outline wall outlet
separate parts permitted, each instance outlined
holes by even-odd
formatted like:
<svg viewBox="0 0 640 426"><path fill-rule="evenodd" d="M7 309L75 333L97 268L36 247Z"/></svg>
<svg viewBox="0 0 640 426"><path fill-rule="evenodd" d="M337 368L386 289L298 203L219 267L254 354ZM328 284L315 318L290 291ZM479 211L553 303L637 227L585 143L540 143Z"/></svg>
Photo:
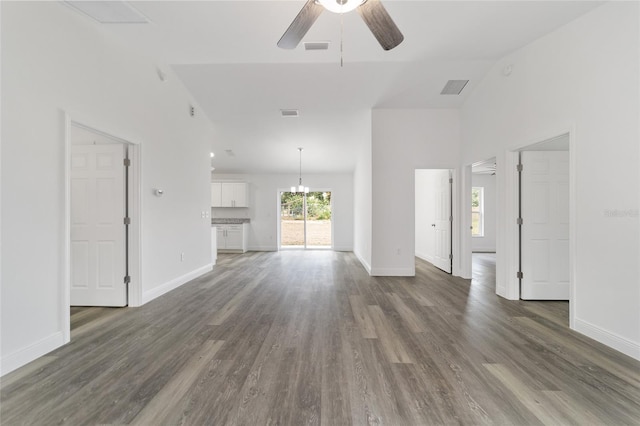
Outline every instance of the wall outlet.
<svg viewBox="0 0 640 426"><path fill-rule="evenodd" d="M185 258L185 254L183 253L181 253L180 256L180 261L183 262Z"/></svg>
<svg viewBox="0 0 640 426"><path fill-rule="evenodd" d="M399 247L396 251L396 255L401 255L401 250Z"/></svg>

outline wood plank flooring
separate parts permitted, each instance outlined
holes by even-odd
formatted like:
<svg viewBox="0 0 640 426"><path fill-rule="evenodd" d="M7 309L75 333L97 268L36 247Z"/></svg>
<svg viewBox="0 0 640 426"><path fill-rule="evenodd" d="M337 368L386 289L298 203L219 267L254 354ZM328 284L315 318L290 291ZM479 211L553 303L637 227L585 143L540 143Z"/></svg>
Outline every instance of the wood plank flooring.
<svg viewBox="0 0 640 426"><path fill-rule="evenodd" d="M568 303L506 301L494 295L495 271L491 255L474 256L474 278L471 282L450 276L418 259L415 277L369 277L353 254L324 251L220 255L215 270L140 308L109 309L103 308L77 309L72 312L72 342L1 379L0 412L1 425L127 425L360 425L371 424L402 425L496 424L503 425L640 425L640 363L568 329Z"/></svg>

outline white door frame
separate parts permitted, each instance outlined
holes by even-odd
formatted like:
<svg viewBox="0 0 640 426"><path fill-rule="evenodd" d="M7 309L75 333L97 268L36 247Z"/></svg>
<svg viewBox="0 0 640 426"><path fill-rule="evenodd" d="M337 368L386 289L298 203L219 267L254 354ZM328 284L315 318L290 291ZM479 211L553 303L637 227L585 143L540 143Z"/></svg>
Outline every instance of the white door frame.
<svg viewBox="0 0 640 426"><path fill-rule="evenodd" d="M84 117L80 114L65 112L64 120L65 138L65 190L64 235L63 262L62 299L60 312L64 343L68 343L71 337L70 328L70 281L71 259L70 251L71 241L71 199L70 195L71 173L71 127L75 126L102 135L127 146L131 162L128 185L129 197L129 215L131 222L129 229L129 273L131 281L128 287L128 306L133 307L142 305L141 266L142 231L141 217L141 145L132 139L116 136L112 132L104 131L102 126L93 124L91 120Z"/></svg>
<svg viewBox="0 0 640 426"><path fill-rule="evenodd" d="M519 269L519 241L518 226L516 222L518 215L518 199L519 195L517 166L518 162L519 152L529 146L567 134L569 135L569 222L569 262L570 266L569 279L570 283L569 324L570 328L574 328L574 324L576 308L575 304L576 264L575 258L576 252L576 193L575 189L576 177L575 131L572 125L567 129L551 132L549 136L541 136L511 147L496 158L499 172L497 176L497 184L498 222L505 225L497 227L496 293L510 300L518 300L520 296L519 280L516 275Z"/></svg>

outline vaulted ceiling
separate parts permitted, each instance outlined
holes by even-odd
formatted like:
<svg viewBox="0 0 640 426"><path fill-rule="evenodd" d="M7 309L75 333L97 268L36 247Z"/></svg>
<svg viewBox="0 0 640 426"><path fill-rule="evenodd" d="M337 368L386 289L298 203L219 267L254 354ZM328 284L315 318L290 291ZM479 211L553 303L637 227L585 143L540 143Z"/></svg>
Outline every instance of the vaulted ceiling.
<svg viewBox="0 0 640 426"><path fill-rule="evenodd" d="M329 49L325 51L305 51L303 44L292 50L279 49L275 44L304 4L305 0L255 1L142 1L129 3L151 21L146 24L102 24L102 30L112 34L162 65L171 66L215 127L217 136L210 143L216 155L212 162L218 172L297 172L299 146L304 147L304 172L350 172L354 168L356 145L370 139L370 111L374 108L459 108L496 60L587 12L603 2L589 1L384 1L385 7L406 38L401 45L390 51L383 51L356 12L340 15L325 11L302 41L329 41ZM440 95L441 89L449 79L471 80L460 95ZM301 112L299 118L281 118L280 109L295 108ZM233 150L234 156L225 155L225 150Z"/></svg>

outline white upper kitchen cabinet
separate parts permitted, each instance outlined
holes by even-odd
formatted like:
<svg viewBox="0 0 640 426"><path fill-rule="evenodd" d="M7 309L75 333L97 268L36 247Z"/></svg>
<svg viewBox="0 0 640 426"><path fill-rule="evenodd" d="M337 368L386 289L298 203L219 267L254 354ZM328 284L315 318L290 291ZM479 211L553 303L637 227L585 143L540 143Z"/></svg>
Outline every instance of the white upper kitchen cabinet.
<svg viewBox="0 0 640 426"><path fill-rule="evenodd" d="M232 183L223 182L221 184L220 195L220 205L217 206L212 204L213 207L248 207L248 192L246 183L242 183L230 182Z"/></svg>
<svg viewBox="0 0 640 426"><path fill-rule="evenodd" d="M211 206L214 207L222 207L221 197L222 191L222 184L218 182L212 182L211 185Z"/></svg>

